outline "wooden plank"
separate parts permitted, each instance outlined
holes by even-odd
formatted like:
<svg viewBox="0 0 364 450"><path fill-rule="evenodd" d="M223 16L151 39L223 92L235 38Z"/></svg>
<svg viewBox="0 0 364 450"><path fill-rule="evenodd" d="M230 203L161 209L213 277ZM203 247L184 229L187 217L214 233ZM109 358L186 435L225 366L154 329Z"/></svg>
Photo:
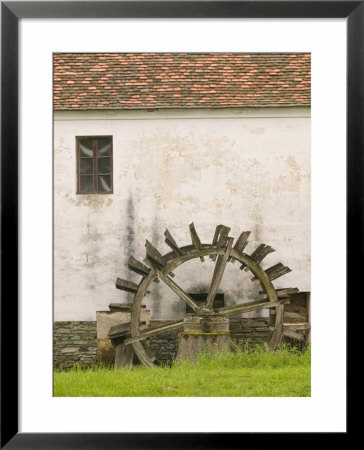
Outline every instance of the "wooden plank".
<svg viewBox="0 0 364 450"><path fill-rule="evenodd" d="M301 323L283 323L283 330L297 331L302 330L306 330L310 329L310 324L307 322L303 322Z"/></svg>
<svg viewBox="0 0 364 450"><path fill-rule="evenodd" d="M283 331L283 335L292 339L299 340L304 340L304 336L300 334L293 331L289 331L285 330L287 331Z"/></svg>
<svg viewBox="0 0 364 450"><path fill-rule="evenodd" d="M125 343L121 342L116 346L115 353L115 369L119 369L119 370L127 368L131 368L133 364L134 350L132 346L130 345L125 345Z"/></svg>
<svg viewBox="0 0 364 450"><path fill-rule="evenodd" d="M276 291L279 298L286 297L299 292L298 288L286 288L284 289L277 289ZM260 291L259 294L263 295L263 298L269 298L267 294L264 291Z"/></svg>
<svg viewBox="0 0 364 450"><path fill-rule="evenodd" d="M265 271L267 274L268 275L275 272L276 271L277 271L284 267L285 266L281 263L278 263L274 265L265 270Z"/></svg>
<svg viewBox="0 0 364 450"><path fill-rule="evenodd" d="M297 319L301 321L299 322L305 322L307 319L307 317L295 312L290 312L285 310L284 313L284 319Z"/></svg>
<svg viewBox="0 0 364 450"><path fill-rule="evenodd" d="M201 242L199 237L197 233L193 222L189 226L192 242L194 246L197 250L201 250ZM204 257L201 256L200 258L201 262L204 262Z"/></svg>
<svg viewBox="0 0 364 450"><path fill-rule="evenodd" d="M217 224L215 231L212 244L214 247L217 244L219 235L220 233L221 227L224 225L220 224L218 226Z"/></svg>
<svg viewBox="0 0 364 450"><path fill-rule="evenodd" d="M143 277L148 275L150 271L150 269L145 265L132 256L131 255L128 261L128 265L129 269L142 276L144 276Z"/></svg>
<svg viewBox="0 0 364 450"><path fill-rule="evenodd" d="M126 280L118 278L117 277L116 284L116 288L122 290L133 293L135 293L138 291L138 287L139 287L136 283Z"/></svg>
<svg viewBox="0 0 364 450"><path fill-rule="evenodd" d="M147 342L145 340L141 342L141 343L147 355L153 363L154 362L158 359L156 357L150 348Z"/></svg>
<svg viewBox="0 0 364 450"><path fill-rule="evenodd" d="M249 312L261 309L272 308L282 304L289 301L287 299L283 299L275 302L257 300L257 301L248 302L237 305L234 305L216 309L217 312L223 314L227 314L228 316L236 314L240 314L242 313Z"/></svg>
<svg viewBox="0 0 364 450"><path fill-rule="evenodd" d="M110 303L108 306L110 311L115 312L119 311L126 312L130 312L132 308L132 303ZM143 308L146 308L146 305L142 305L139 307Z"/></svg>
<svg viewBox="0 0 364 450"><path fill-rule="evenodd" d="M165 236L165 242L172 250L172 251L178 255L183 255L182 251L179 248L176 242L173 238L170 232L166 229L164 234Z"/></svg>
<svg viewBox="0 0 364 450"><path fill-rule="evenodd" d="M109 331L108 336L111 340L129 335L130 335L130 322L126 322L128 323L119 324L111 327ZM146 321L143 321L139 323L142 328L145 324L146 326Z"/></svg>
<svg viewBox="0 0 364 450"><path fill-rule="evenodd" d="M119 324L111 327L109 331L108 335L110 338L114 336L117 337L121 336L125 333L129 333L130 331L130 322L126 322L128 323Z"/></svg>
<svg viewBox="0 0 364 450"><path fill-rule="evenodd" d="M156 268L156 272L159 278L163 280L177 295L195 311L198 312L196 311L202 310L201 309L190 296L183 291L174 281L157 269Z"/></svg>
<svg viewBox="0 0 364 450"><path fill-rule="evenodd" d="M287 319L300 319L300 322L308 322L308 318L307 311L302 306L301 308L295 305L288 304L284 309L284 317ZM291 302L291 299L288 300Z"/></svg>
<svg viewBox="0 0 364 450"><path fill-rule="evenodd" d="M145 244L147 257L147 258L153 262L159 269L163 269L165 266L165 262L163 257L155 247L154 247L147 239Z"/></svg>
<svg viewBox="0 0 364 450"><path fill-rule="evenodd" d="M234 246L234 249L240 252L243 252L248 243L248 239L251 233L250 231L243 231L240 235L236 242ZM233 263L235 263L235 258L232 258L231 256L230 261Z"/></svg>
<svg viewBox="0 0 364 450"><path fill-rule="evenodd" d="M258 264L269 254L275 251L271 246L264 244L260 244L254 251L251 255L251 258ZM244 269L246 271L250 270L247 268L245 264L242 264L240 268L241 270Z"/></svg>
<svg viewBox="0 0 364 450"><path fill-rule="evenodd" d="M224 255L220 255L217 260L214 271L211 283L209 289L206 301L206 308L212 308L213 303L225 269L232 247L233 239L231 236L229 239L228 237L227 247Z"/></svg>
<svg viewBox="0 0 364 450"><path fill-rule="evenodd" d="M160 270L162 270L165 268L166 262L164 258L156 248L147 240L146 241L145 245L146 249L146 253L147 255L145 260L152 268L156 268ZM169 274L172 278L176 275L171 272Z"/></svg>
<svg viewBox="0 0 364 450"><path fill-rule="evenodd" d="M291 269L281 263L279 263L275 265L265 270L265 271L271 281L280 277L287 273L291 272ZM251 278L253 281L257 279L255 276Z"/></svg>
<svg viewBox="0 0 364 450"><path fill-rule="evenodd" d="M183 328L183 320L179 320L179 321L168 322L165 324L156 327L150 328L146 331L145 331L138 336L127 338L124 343L126 345L146 339L146 338L172 331L178 330L179 328Z"/></svg>
<svg viewBox="0 0 364 450"><path fill-rule="evenodd" d="M268 273L269 268L266 271L270 280L272 281L292 271L291 270L289 267L285 266L284 266L279 269L273 272Z"/></svg>
<svg viewBox="0 0 364 450"><path fill-rule="evenodd" d="M217 248L220 248L226 245L227 240L229 232L230 232L230 228L220 224L216 229L213 242L213 245L216 245ZM214 262L216 259L217 255L211 255L210 257Z"/></svg>

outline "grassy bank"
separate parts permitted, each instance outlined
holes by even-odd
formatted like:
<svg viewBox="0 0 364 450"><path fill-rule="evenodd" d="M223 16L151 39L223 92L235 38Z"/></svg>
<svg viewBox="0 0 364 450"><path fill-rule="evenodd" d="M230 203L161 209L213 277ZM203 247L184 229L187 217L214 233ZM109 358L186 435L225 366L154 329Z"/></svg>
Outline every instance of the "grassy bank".
<svg viewBox="0 0 364 450"><path fill-rule="evenodd" d="M285 348L272 352L259 348L253 351L245 352L240 351L216 355L202 355L197 363L175 362L172 367L160 367L153 369L141 367L119 371L99 366L85 370L77 368L67 371L55 370L54 375L54 396L81 397L100 396L107 397L124 396L151 397L167 396L220 397L236 396L283 397L292 396L296 397L309 396L311 387L310 350L303 353Z"/></svg>

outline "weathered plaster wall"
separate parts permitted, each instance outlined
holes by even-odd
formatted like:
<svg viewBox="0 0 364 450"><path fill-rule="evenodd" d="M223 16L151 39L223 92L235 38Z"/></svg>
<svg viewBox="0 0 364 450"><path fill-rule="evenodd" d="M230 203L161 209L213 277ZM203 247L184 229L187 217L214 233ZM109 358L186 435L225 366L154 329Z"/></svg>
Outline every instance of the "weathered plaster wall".
<svg viewBox="0 0 364 450"><path fill-rule="evenodd" d="M138 282L141 277L127 270L127 260L131 254L142 261L145 254L144 244L146 237L164 253L170 250L164 242L163 232L167 226L179 245L191 243L188 224L193 221L203 243L211 243L216 224L222 223L231 227L231 235L237 238L241 231L250 229L252 233L246 251L252 252L259 243L269 244L277 250L265 258L262 265L268 267L278 262L288 265L293 271L274 282L276 287L295 287L310 292L310 108L257 108L187 111L56 112L54 126L54 319L59 321L76 320L95 320L97 310L107 310L108 303L132 301L132 295L114 289L116 276ZM76 195L76 156L75 137L83 135L113 135L114 161L114 193L110 195ZM175 319L183 315L185 306L163 283L154 283L145 302L153 320ZM228 264L220 289L225 295L226 304L256 298L260 286L234 264ZM204 264L194 260L175 270L176 280L187 293L208 290L214 264L209 258Z"/></svg>

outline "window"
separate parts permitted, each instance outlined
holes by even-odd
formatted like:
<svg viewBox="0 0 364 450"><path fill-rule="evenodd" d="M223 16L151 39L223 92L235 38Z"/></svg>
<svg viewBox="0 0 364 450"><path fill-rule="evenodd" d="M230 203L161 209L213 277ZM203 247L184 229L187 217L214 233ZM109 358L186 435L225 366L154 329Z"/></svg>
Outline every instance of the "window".
<svg viewBox="0 0 364 450"><path fill-rule="evenodd" d="M194 300L197 305L202 306L206 303L207 295L209 294L205 293L188 293L189 296ZM224 293L216 293L216 295L214 301L214 308L218 308L223 307L225 306L224 299ZM186 313L194 313L193 309L188 305L186 303Z"/></svg>
<svg viewBox="0 0 364 450"><path fill-rule="evenodd" d="M76 137L77 157L77 194L109 194L113 192L112 161L112 136L89 136L85 137Z"/></svg>

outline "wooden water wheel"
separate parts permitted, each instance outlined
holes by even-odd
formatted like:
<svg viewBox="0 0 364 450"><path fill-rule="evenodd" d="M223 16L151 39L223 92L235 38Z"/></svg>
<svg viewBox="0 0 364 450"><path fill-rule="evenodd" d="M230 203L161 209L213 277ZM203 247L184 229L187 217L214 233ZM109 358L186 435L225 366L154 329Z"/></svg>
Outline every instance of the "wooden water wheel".
<svg viewBox="0 0 364 450"><path fill-rule="evenodd" d="M146 244L146 257L144 262L137 261L132 255L128 262L128 267L143 277L139 284L117 278L116 288L135 294L132 307L130 328L123 325L119 330L117 326L110 330L109 337L119 344L116 357L119 361L119 366L131 364L130 357L130 344L140 360L146 367L154 367L155 358L145 343L148 338L171 331L183 328L185 320L171 321L167 322L157 327L143 327L140 323L140 310L144 297L149 293L148 289L153 281L160 281L164 283L186 303L194 312L193 314L201 324L204 334L212 334L215 326L215 318L228 317L239 314L269 308L275 308L275 322L271 329L271 333L268 345L273 348L281 343L283 331L283 318L284 304L288 302L288 295L299 292L297 288L275 289L272 282L292 270L280 263L274 265L265 270L259 265L267 255L275 250L268 245L260 244L249 256L244 250L248 242L250 231L243 231L233 246L234 238L229 236L230 228L223 225L217 225L212 244L202 244L193 223L189 227L192 241L192 245L179 247L169 231L165 231L165 242L172 250L163 256L147 239ZM227 265L236 261L241 263L240 269L251 272L253 280L258 280L262 288L262 299L224 307L214 308L214 300ZM202 305L197 303L173 280L174 276L173 271L182 264L192 259L200 258L202 263L205 257L209 257L216 262L207 295L206 302Z"/></svg>

